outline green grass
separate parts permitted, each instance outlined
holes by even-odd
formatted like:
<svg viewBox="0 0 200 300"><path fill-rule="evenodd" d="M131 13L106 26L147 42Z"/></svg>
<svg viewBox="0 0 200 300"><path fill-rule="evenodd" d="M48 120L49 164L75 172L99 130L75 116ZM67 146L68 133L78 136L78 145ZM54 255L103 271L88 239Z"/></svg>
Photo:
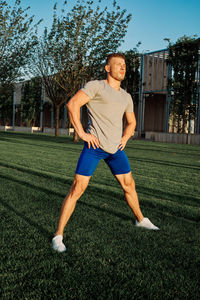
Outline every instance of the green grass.
<svg viewBox="0 0 200 300"><path fill-rule="evenodd" d="M136 228L134 224L135 220L124 199L122 191L104 162L100 162L87 190L78 202L75 211L66 228L64 239L68 250L63 254L55 253L51 247L51 239L56 228L61 204L72 182L77 161L83 145L81 141L75 145L70 137L55 138L51 136L39 134L6 133L0 132L0 186L1 220L1 299L8 299L107 299L160 299L200 299L200 290L198 282L200 275L200 256L199 249L200 227L199 223L200 215L199 201L200 197L200 146L180 145L131 140L125 149L130 161L143 214L151 219L161 230L157 232Z"/></svg>

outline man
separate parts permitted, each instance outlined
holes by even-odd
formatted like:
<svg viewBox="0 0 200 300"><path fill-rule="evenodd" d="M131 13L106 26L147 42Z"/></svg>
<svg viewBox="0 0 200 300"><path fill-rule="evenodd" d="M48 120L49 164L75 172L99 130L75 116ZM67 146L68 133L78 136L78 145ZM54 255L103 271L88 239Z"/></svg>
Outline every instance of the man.
<svg viewBox="0 0 200 300"><path fill-rule="evenodd" d="M115 53L109 55L106 61L105 69L107 73L107 79L91 81L86 84L84 88L80 90L72 97L67 106L71 121L80 138L84 141L84 147L79 159L74 180L69 192L64 200L61 211L57 230L52 241L53 249L59 252L64 252L66 248L63 242L63 233L66 225L75 208L76 203L87 187L90 179L100 160L104 159L124 191L125 198L129 206L137 219L136 226L156 230L160 229L152 224L148 218L144 218L140 209L134 181L132 177L131 170L128 159L124 151L127 142L134 133L136 125L135 115L133 111L133 102L131 96L124 90L120 88L121 82L124 79L126 71L125 57L119 53ZM80 121L80 108L85 104L88 109L89 125L87 133L85 132ZM122 121L124 114L126 119L127 124L122 136Z"/></svg>

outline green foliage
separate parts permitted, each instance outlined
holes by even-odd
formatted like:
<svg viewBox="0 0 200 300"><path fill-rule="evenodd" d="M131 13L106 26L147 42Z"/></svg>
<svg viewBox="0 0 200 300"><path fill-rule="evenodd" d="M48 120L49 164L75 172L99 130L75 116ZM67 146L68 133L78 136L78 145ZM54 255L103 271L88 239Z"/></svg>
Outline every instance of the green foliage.
<svg viewBox="0 0 200 300"><path fill-rule="evenodd" d="M64 254L55 253L51 247L51 240L55 231L62 202L72 183L75 168L83 143L74 144L71 137L60 137L56 139L51 136L40 134L31 134L6 133L0 132L0 179L1 245L0 251L1 259L1 299L37 300L42 299L74 299L87 300L91 299L158 300L176 300L200 299L199 281L200 273L199 263L200 259L199 246L200 215L199 204L200 196L199 173L200 154L198 145L180 145L141 141L129 141L126 150L132 168L143 213L162 229L158 233L134 227L135 219L126 202L121 188L103 161L100 163L86 191L79 201L64 234L67 250Z"/></svg>
<svg viewBox="0 0 200 300"><path fill-rule="evenodd" d="M52 55L55 63L55 71L58 71L56 80L67 92L69 96L73 95L75 91L81 87L83 81L95 76L102 72L101 67L109 53L116 51L123 41L131 15L125 15L126 11L120 11L120 7L116 5L116 2L113 3L113 11L108 11L107 7L101 10L100 6L95 7L94 1L77 1L72 10L68 13L64 8L62 17L58 17L56 7L54 11L54 20L51 31L48 36L48 43L53 51Z"/></svg>
<svg viewBox="0 0 200 300"><path fill-rule="evenodd" d="M140 72L139 67L140 69L140 55L138 51L138 48L140 44L139 42L136 47L136 48L133 49L125 52L124 54L126 59L126 75L125 79L122 83L122 87L126 89L127 92L131 94L132 97L135 104L138 104L139 94L139 86Z"/></svg>
<svg viewBox="0 0 200 300"><path fill-rule="evenodd" d="M187 128L187 123L189 124L190 120L194 120L197 116L198 103L197 84L196 76L198 61L198 54L200 47L200 39L183 36L174 44L169 43L169 54L168 63L172 65L173 70L173 74L172 78L169 82L169 88L173 95L173 101L171 102L170 111L173 118L174 123L177 123L178 132L187 132L189 129L189 125Z"/></svg>
<svg viewBox="0 0 200 300"><path fill-rule="evenodd" d="M20 0L16 0L14 6L10 7L6 2L7 1L0 0L0 85L4 83L11 83L20 78L24 72L24 69L27 63L27 59L31 54L34 50L34 48L36 41L36 36L35 36L38 22L36 25L33 25L33 16L29 17L27 12L29 8L23 9L20 7L21 2Z"/></svg>
<svg viewBox="0 0 200 300"><path fill-rule="evenodd" d="M3 84L0 89L0 119L1 125L11 125L12 110L13 100L13 89L12 85L7 84Z"/></svg>
<svg viewBox="0 0 200 300"><path fill-rule="evenodd" d="M24 82L22 89L21 108L21 115L22 119L26 126L31 126L29 125L36 126L36 122L39 127L40 108L41 102L41 79L36 77L37 78L33 78L29 81Z"/></svg>

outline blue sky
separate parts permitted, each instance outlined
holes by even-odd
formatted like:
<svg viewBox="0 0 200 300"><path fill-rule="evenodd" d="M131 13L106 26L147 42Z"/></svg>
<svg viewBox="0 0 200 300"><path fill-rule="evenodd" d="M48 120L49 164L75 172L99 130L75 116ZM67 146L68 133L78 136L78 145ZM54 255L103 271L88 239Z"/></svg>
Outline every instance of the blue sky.
<svg viewBox="0 0 200 300"><path fill-rule="evenodd" d="M130 21L125 41L121 47L120 50L124 51L129 50L135 47L138 41L141 41L142 43L139 49L142 52L158 50L166 48L168 44L162 39L166 38L170 38L172 42L176 42L178 38L184 35L192 36L196 33L200 38L200 0L169 0L163 1L154 0L150 1L146 0L117 0L117 4L123 9L126 9L128 13L132 13L132 20ZM35 15L35 20L44 19L43 23L40 26L40 32L44 26L50 27L52 19L53 6L56 1L54 0L21 0L22 6L25 7L30 6L30 13ZM108 6L111 7L113 2L112 0L102 0L102 7ZM76 1L69 0L69 10ZM57 0L60 8L64 0ZM14 0L7 0L7 3L14 3Z"/></svg>

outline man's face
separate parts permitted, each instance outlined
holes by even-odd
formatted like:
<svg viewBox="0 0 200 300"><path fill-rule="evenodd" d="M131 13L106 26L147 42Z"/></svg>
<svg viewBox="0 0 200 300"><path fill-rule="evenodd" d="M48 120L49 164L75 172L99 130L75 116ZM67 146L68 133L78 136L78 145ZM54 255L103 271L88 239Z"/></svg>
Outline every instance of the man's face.
<svg viewBox="0 0 200 300"><path fill-rule="evenodd" d="M112 57L108 65L106 65L106 70L109 75L116 80L121 82L124 79L126 71L126 64L124 59L120 57Z"/></svg>

